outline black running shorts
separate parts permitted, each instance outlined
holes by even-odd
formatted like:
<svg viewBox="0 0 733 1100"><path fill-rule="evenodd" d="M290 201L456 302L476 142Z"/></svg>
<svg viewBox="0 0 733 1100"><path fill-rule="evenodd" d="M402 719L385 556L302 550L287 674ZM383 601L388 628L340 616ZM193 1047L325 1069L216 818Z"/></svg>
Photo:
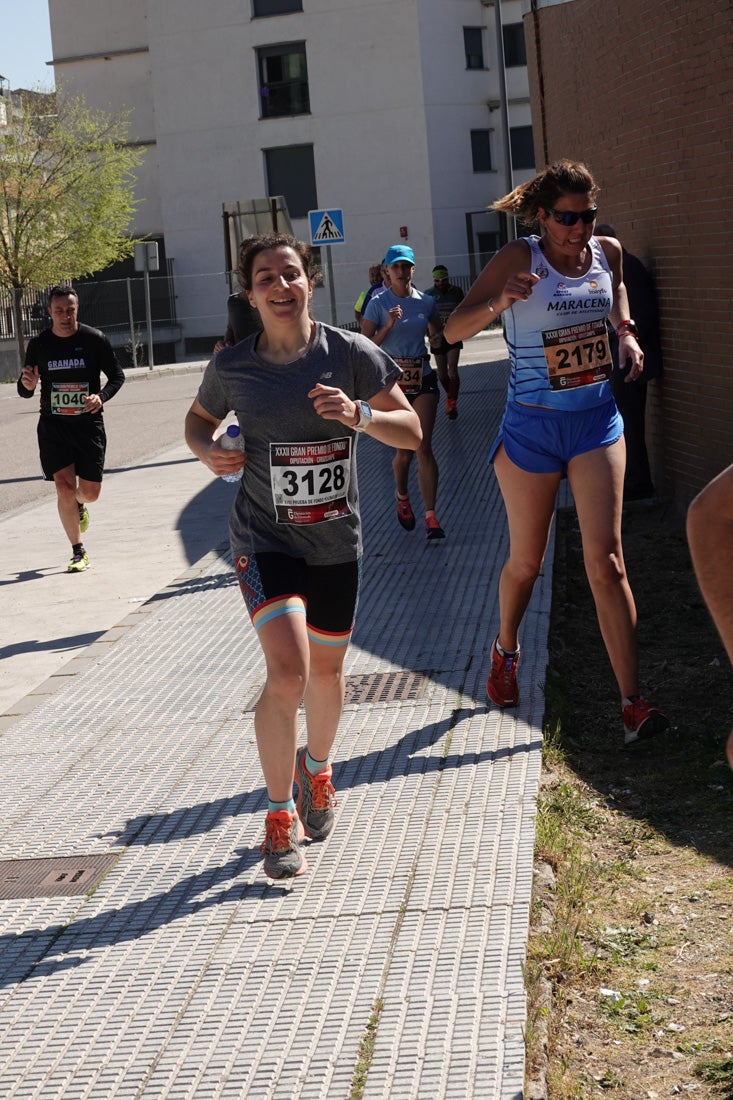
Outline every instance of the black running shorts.
<svg viewBox="0 0 733 1100"><path fill-rule="evenodd" d="M354 623L358 598L361 567L360 560L332 565L309 565L302 559L279 553L266 552L238 557L234 563L242 593L254 626L259 630L263 624L283 614L299 613L305 615L310 639L323 644L340 645L348 642Z"/></svg>
<svg viewBox="0 0 733 1100"><path fill-rule="evenodd" d="M45 480L52 481L55 473L69 466L73 466L77 477L87 481L102 483L106 449L106 437L103 416L83 414L75 417L43 416L39 419L37 431L41 464Z"/></svg>

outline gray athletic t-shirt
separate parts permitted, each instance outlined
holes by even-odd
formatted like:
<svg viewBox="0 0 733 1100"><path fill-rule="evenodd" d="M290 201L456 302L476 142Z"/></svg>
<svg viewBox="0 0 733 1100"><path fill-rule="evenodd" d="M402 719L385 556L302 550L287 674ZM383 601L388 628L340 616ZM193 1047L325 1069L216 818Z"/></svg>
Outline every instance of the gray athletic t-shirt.
<svg viewBox="0 0 733 1100"><path fill-rule="evenodd" d="M324 420L315 411L308 393L317 383L340 388L349 398L368 400L401 374L399 368L385 352L361 335L317 322L314 338L307 352L295 362L282 365L265 361L256 353L257 333L235 346L221 350L208 364L197 396L204 409L219 420L234 409L243 435L247 458L241 484L230 513L230 538L233 557L262 552L280 552L304 559L310 564L336 564L357 559L362 553L356 465L357 433L337 421Z"/></svg>

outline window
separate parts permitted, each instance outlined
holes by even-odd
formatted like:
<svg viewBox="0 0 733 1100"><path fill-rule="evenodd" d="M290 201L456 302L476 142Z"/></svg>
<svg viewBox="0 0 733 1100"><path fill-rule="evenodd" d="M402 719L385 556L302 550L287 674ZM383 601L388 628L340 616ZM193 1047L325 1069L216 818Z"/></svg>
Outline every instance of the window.
<svg viewBox="0 0 733 1100"><path fill-rule="evenodd" d="M305 45L304 41L257 49L260 89L261 117L266 118L302 114L310 112Z"/></svg>
<svg viewBox="0 0 733 1100"><path fill-rule="evenodd" d="M472 164L474 172L488 172L492 170L491 146L491 131L487 129L483 130L471 130L471 137Z"/></svg>
<svg viewBox="0 0 733 1100"><path fill-rule="evenodd" d="M505 68L521 66L526 66L527 62L526 55L526 49L523 22L502 25L502 32Z"/></svg>
<svg viewBox="0 0 733 1100"><path fill-rule="evenodd" d="M512 164L513 169L534 169L535 165L533 142L532 127L530 125L510 128L510 141Z"/></svg>
<svg viewBox="0 0 733 1100"><path fill-rule="evenodd" d="M285 198L291 218L306 217L309 210L318 208L316 186L313 145L294 145L264 150L267 181L267 195L277 195L282 194Z"/></svg>
<svg viewBox="0 0 733 1100"><path fill-rule="evenodd" d="M499 232L491 231L477 232L478 260L480 268L483 268L500 248L502 244Z"/></svg>
<svg viewBox="0 0 733 1100"><path fill-rule="evenodd" d="M537 220L532 226L527 226L517 220L515 223L515 229L516 237L519 239L528 237L532 235L541 235L541 228Z"/></svg>
<svg viewBox="0 0 733 1100"><path fill-rule="evenodd" d="M482 38L482 28L478 27L465 27L463 28L466 69L484 69L483 43Z"/></svg>
<svg viewBox="0 0 733 1100"><path fill-rule="evenodd" d="M302 0L253 0L253 13L254 17L262 17L292 12L302 11Z"/></svg>

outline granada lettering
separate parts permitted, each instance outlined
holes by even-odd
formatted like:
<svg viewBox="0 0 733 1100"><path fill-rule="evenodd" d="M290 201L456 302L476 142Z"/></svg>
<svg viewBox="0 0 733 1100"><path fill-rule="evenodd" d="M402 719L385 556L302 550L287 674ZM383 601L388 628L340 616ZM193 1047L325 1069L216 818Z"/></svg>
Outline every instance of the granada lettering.
<svg viewBox="0 0 733 1100"><path fill-rule="evenodd" d="M82 357L81 359L73 359L49 360L48 365L48 370L59 370L79 368L83 368L86 366L85 361Z"/></svg>

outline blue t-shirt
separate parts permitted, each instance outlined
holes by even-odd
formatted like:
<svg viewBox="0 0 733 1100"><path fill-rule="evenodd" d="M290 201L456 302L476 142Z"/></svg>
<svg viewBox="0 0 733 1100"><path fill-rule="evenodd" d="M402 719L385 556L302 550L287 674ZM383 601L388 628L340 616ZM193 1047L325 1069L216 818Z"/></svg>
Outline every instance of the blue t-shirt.
<svg viewBox="0 0 733 1100"><path fill-rule="evenodd" d="M376 325L379 330L386 324L390 309L399 305L403 312L401 320L397 321L380 346L394 359L406 358L427 358L429 367L429 353L426 343L426 337L430 320L439 320L439 313L435 300L426 294L413 289L409 298L402 298L395 295L391 289L386 289L381 293L373 296L361 315Z"/></svg>

